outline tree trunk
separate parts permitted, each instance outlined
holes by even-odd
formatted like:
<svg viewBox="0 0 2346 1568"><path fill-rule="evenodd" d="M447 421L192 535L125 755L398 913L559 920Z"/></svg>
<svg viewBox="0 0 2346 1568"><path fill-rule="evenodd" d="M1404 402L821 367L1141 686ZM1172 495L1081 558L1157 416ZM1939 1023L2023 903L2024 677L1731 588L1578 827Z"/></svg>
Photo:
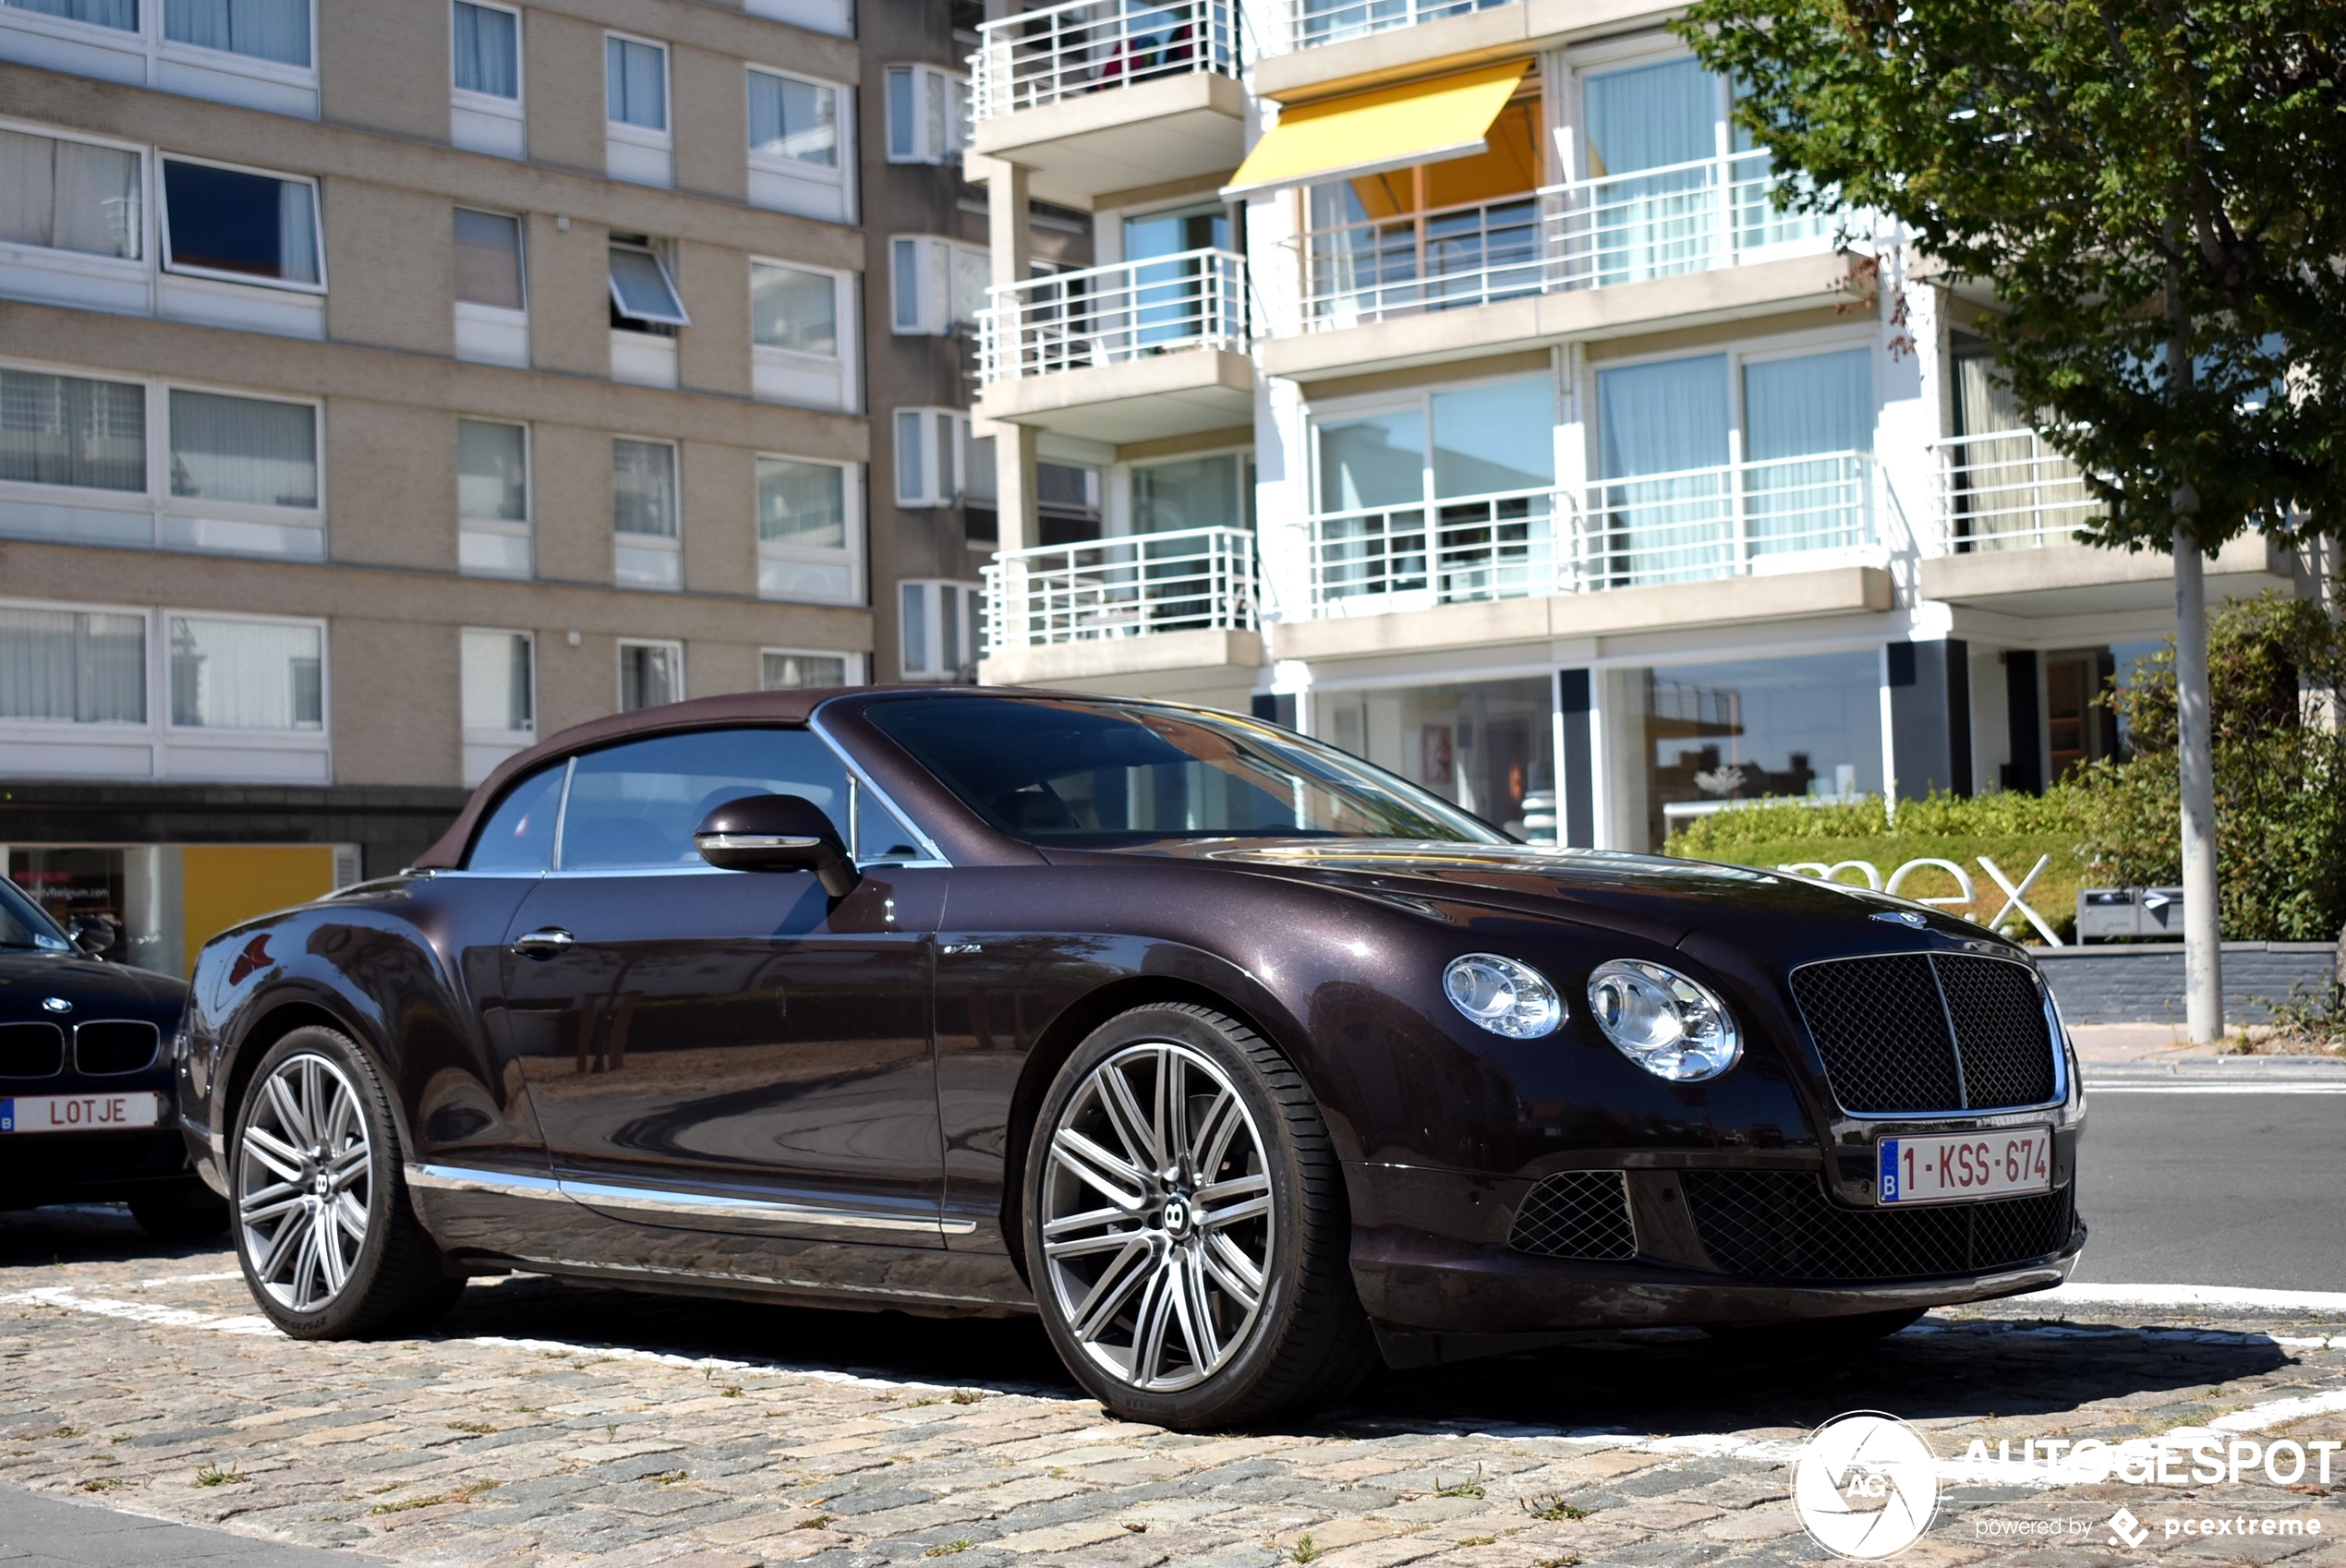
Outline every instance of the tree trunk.
<svg viewBox="0 0 2346 1568"><path fill-rule="evenodd" d="M2196 538L2179 522L2172 536L2177 611L2176 665L2187 1022L2190 1040L2196 1044L2213 1043L2223 1031L2218 880L2212 771L2212 738L2203 555Z"/></svg>

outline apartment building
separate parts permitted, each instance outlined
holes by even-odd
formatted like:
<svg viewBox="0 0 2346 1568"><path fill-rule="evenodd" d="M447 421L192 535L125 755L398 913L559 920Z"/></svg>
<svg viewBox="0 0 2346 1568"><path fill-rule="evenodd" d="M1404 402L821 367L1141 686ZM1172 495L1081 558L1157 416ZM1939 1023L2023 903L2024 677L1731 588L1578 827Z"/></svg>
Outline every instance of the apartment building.
<svg viewBox="0 0 2346 1568"><path fill-rule="evenodd" d="M974 58L972 172L990 184L996 219L1036 199L1093 214L1096 266L1038 278L998 243L976 415L998 434L1002 551L991 567L983 680L1178 696L1273 717L1373 758L1535 841L1647 850L1687 817L1746 798L2031 789L2124 742L2091 696L2173 626L2168 561L2074 543L2091 499L1988 372L1981 292L1934 274L1878 223L1787 217L1772 204L1767 154L1730 123L1730 84L1699 69L1647 0L1156 0L992 9ZM1097 536L1052 537L1034 478L1037 453L1087 442L1104 476ZM2307 587L2300 561L2252 537L2209 562L2214 594Z"/></svg>
<svg viewBox="0 0 2346 1568"><path fill-rule="evenodd" d="M863 228L864 148L878 146L874 73L846 0L0 0L0 834L11 873L64 913L110 913L134 962L175 971L228 920L405 863L498 760L560 727L621 709L730 690L867 680L875 673L864 356L876 253Z"/></svg>

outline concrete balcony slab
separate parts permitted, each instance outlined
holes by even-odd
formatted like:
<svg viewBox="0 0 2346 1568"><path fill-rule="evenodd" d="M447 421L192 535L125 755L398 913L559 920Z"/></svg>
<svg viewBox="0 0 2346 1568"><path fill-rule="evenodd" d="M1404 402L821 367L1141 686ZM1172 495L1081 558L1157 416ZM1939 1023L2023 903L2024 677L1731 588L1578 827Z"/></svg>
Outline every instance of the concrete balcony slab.
<svg viewBox="0 0 2346 1568"><path fill-rule="evenodd" d="M1249 425L1252 420L1253 368L1247 356L1221 348L1190 347L1097 366L1025 376L993 383L981 390L973 412L977 417L1028 426L1116 445Z"/></svg>
<svg viewBox="0 0 2346 1568"><path fill-rule="evenodd" d="M1480 307L1428 313L1266 340L1259 348L1264 373L1306 382L1380 370L1466 360L1572 342L1588 342L1807 309L1848 299L1856 287L1849 257L1825 252L1747 263L1705 271L1527 296Z"/></svg>
<svg viewBox="0 0 2346 1568"><path fill-rule="evenodd" d="M1920 593L1927 598L2015 618L2071 618L2173 606L2172 557L2151 550L2130 552L2074 544L1980 551L1924 560L1920 564ZM2239 597L2289 585L2294 578L2291 553L2252 533L2234 540L2207 563L2207 590L2211 597Z"/></svg>
<svg viewBox="0 0 2346 1568"><path fill-rule="evenodd" d="M1039 199L1088 211L1100 194L1233 172L1244 156L1244 92L1239 82L1221 74L1196 72L1091 92L981 121L973 128L971 151L975 156L1003 160L1029 169L1029 193Z"/></svg>
<svg viewBox="0 0 2346 1568"><path fill-rule="evenodd" d="M1840 566L1815 571L1655 585L1543 597L1451 605L1389 614L1278 622L1267 629L1274 659L1327 660L1560 638L1580 638L1650 631L1887 611L1894 603L1891 573L1877 566Z"/></svg>

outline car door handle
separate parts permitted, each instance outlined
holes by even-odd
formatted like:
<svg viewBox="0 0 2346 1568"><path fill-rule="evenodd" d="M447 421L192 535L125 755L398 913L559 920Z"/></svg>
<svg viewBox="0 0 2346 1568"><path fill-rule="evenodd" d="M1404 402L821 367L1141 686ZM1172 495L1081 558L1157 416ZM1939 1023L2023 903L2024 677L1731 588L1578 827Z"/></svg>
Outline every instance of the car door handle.
<svg viewBox="0 0 2346 1568"><path fill-rule="evenodd" d="M527 957L542 959L557 956L573 946L575 940L572 934L559 927L548 926L519 936L512 944L514 952Z"/></svg>

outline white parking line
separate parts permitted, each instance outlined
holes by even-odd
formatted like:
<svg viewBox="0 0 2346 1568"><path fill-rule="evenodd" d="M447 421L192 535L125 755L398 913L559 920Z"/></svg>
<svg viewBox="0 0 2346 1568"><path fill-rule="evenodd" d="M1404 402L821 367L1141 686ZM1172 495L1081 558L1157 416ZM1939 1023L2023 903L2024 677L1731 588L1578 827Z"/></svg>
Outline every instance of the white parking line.
<svg viewBox="0 0 2346 1568"><path fill-rule="evenodd" d="M2096 1082L2088 1079L2085 1086L2088 1098L2109 1095L2346 1095L2346 1083L2308 1083L2168 1082L2162 1083Z"/></svg>
<svg viewBox="0 0 2346 1568"><path fill-rule="evenodd" d="M2346 1293L2212 1286L2175 1284L2118 1285L2070 1283L2054 1289L2012 1299L2015 1307L2031 1308L2078 1306L2182 1309L2205 1308L2285 1312L2346 1313Z"/></svg>

